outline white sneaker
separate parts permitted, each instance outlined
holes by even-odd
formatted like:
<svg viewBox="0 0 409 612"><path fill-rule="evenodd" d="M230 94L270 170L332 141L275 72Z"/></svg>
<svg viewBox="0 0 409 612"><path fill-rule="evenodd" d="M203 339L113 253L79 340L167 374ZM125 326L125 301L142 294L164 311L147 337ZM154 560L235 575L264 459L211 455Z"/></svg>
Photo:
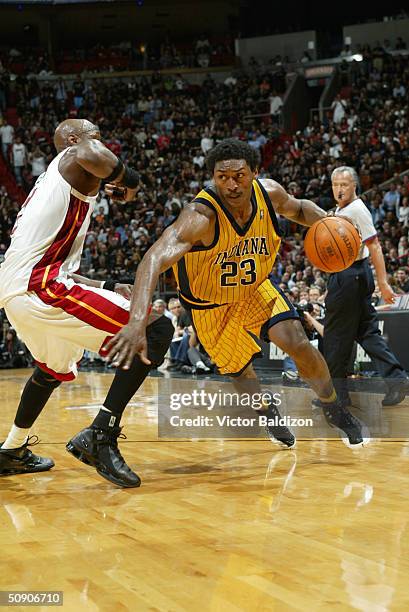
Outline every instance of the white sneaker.
<svg viewBox="0 0 409 612"><path fill-rule="evenodd" d="M210 370L211 369L207 367L202 360L200 360L195 364L196 370L199 369L205 372L209 372Z"/></svg>

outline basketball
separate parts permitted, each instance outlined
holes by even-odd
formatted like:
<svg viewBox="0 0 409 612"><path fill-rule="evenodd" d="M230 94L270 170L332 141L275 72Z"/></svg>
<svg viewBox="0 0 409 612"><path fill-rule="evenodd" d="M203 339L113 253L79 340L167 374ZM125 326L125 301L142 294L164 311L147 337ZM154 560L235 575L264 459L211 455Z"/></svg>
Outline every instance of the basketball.
<svg viewBox="0 0 409 612"><path fill-rule="evenodd" d="M346 218L339 216L330 216L322 219L313 224L309 229L305 237L304 245L306 256L313 265L323 271L331 273L342 271L352 265L358 255L361 244L361 240L358 232L354 225Z"/></svg>

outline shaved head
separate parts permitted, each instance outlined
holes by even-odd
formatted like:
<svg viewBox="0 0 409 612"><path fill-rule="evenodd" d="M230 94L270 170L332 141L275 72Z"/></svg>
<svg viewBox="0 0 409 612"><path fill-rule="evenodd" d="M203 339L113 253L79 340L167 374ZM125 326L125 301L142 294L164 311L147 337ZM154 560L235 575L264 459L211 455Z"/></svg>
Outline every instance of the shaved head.
<svg viewBox="0 0 409 612"><path fill-rule="evenodd" d="M82 138L99 138L100 134L98 126L85 119L67 119L59 124L56 129L54 135L54 144L58 153L59 153L68 147L74 145Z"/></svg>

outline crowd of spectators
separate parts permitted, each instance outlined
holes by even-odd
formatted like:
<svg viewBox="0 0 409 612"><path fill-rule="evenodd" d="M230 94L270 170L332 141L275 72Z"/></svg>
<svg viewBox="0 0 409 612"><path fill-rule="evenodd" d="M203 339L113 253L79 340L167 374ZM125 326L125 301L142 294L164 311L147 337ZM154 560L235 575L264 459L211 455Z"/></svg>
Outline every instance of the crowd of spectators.
<svg viewBox="0 0 409 612"><path fill-rule="evenodd" d="M123 41L117 44L109 43L104 44L100 43L87 47L59 47L56 51L55 56L51 58L47 50L41 47L28 47L24 48L8 47L0 47L0 74L4 73L48 76L54 74L64 74L151 70L200 67L204 68L234 64L233 40L228 36L216 38L203 33L195 39L179 42L173 41L170 35L164 36L159 43L154 43Z"/></svg>
<svg viewBox="0 0 409 612"><path fill-rule="evenodd" d="M315 116L304 129L292 135L284 133L269 115L256 120L251 118L260 102L268 102L271 108L285 90L285 71L278 66L275 71L236 72L220 81L209 72L201 84L191 84L184 75L156 74L125 80L76 78L72 83L62 80L43 82L21 76L4 88L6 107L16 107L16 119L12 127L4 119L0 131L3 153L17 180L28 190L53 157L52 134L57 123L67 117L86 117L100 126L103 138L109 148L139 171L140 185L135 202L122 207L113 203L101 192L86 240L81 272L98 280L109 277L122 282L132 282L137 265L150 246L201 188L210 184L211 178L205 167L205 153L221 139L232 136L245 140L260 151L262 159L260 175L275 178L294 196L309 198L328 210L333 205L330 176L336 165L351 165L358 171L363 189L370 189L366 201L379 233L393 287L401 294L409 289L408 235L409 221L409 177L398 177L409 165L408 109L409 65L407 57L384 54L381 61L369 53L363 61L353 65L348 79L322 122ZM308 315L321 317L325 301L326 275L311 267L303 252L304 229L280 218L284 237L280 254L271 276L302 309L311 308ZM19 203L10 198L3 186L0 190L0 257L7 247ZM176 294L173 277L170 272L162 281L163 297ZM385 190L378 187L388 177L394 180Z"/></svg>

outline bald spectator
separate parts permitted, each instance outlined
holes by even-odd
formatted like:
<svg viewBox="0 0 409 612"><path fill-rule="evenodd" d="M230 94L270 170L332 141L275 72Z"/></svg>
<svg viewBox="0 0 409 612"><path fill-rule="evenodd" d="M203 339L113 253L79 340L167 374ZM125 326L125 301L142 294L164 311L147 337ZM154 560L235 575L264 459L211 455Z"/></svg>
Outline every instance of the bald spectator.
<svg viewBox="0 0 409 612"><path fill-rule="evenodd" d="M152 304L152 310L158 314L159 315L164 315L170 319L172 320L172 314L167 308L166 302L162 299L156 299Z"/></svg>

